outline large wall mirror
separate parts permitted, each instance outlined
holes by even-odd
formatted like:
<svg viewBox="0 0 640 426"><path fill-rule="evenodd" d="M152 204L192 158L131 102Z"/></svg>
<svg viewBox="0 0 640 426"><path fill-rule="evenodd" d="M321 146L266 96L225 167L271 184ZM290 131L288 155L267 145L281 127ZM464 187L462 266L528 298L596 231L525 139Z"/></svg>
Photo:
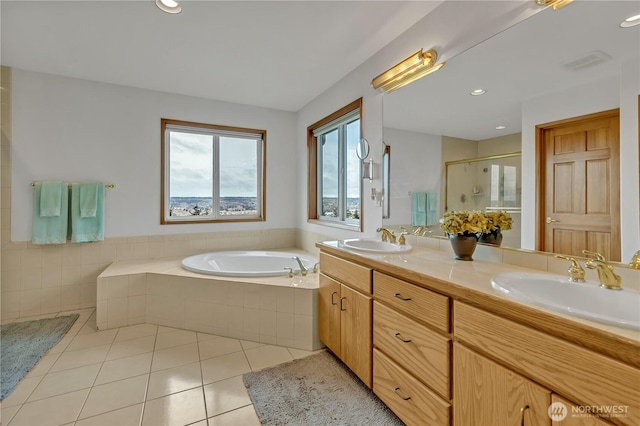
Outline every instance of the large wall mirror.
<svg viewBox="0 0 640 426"><path fill-rule="evenodd" d="M547 226L540 198L545 193L539 175L542 161L538 149L543 127L552 124L563 125L567 120L618 110L621 117L624 108L637 102L640 43L640 26L622 28L618 25L625 19L640 12L637 1L576 1L557 11L548 8L447 61L443 69L394 92L384 95L384 142L393 147L389 193L389 216L382 219L385 226L404 226L412 230L416 194L435 194L437 202L435 218L440 218L447 206L446 191L461 183L448 175L446 164L466 164L471 171L470 160L522 151L521 163L506 171L516 184L514 197L522 201L521 229L515 228L509 232L520 234L506 239L502 246L576 254L561 244L549 249L539 245ZM478 179L476 184L464 182L465 187L457 191L458 208L473 209L472 203L483 195L487 184ZM632 144L638 144L638 123L634 117L633 122L622 120L619 126L621 155ZM586 192L594 200L586 209L606 211L615 217L615 203ZM569 216L556 211L550 218L551 239L561 240L560 224ZM606 239L586 233L586 237L574 238L576 248L595 248L591 241ZM570 148L574 135L558 134L555 151ZM443 235L437 224L433 224L431 236ZM584 144L588 149L601 143L587 140ZM625 219L617 223L621 233L625 233ZM633 198L638 206L638 192L624 195ZM621 244L618 236L610 238L610 244ZM580 131L588 138L599 131ZM620 189L613 189L611 197L620 197ZM617 166L605 159L604 169ZM585 173L589 176L591 164L587 162ZM567 187L563 194L570 196L573 190ZM557 193L556 200L564 200L562 193ZM596 187L587 177L587 187ZM628 76L635 72L635 81Z"/></svg>

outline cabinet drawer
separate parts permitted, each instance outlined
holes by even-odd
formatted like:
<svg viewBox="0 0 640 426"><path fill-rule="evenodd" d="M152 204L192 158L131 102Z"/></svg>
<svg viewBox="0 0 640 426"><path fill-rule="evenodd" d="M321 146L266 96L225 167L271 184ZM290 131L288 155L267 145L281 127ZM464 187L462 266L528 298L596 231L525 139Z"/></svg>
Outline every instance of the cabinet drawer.
<svg viewBox="0 0 640 426"><path fill-rule="evenodd" d="M374 302L374 345L414 376L430 387L446 399L450 399L450 340L412 320L377 302Z"/></svg>
<svg viewBox="0 0 640 426"><path fill-rule="evenodd" d="M418 286L386 275L375 271L374 276L374 295L376 299L381 301L404 313L408 314L416 318L429 324L439 330L445 333L450 333L449 320L449 298Z"/></svg>
<svg viewBox="0 0 640 426"><path fill-rule="evenodd" d="M350 262L325 253L320 252L320 259L321 271L325 274L341 282L368 294L372 294L372 284L371 282L372 270L368 268Z"/></svg>
<svg viewBox="0 0 640 426"><path fill-rule="evenodd" d="M619 406L628 407L626 416L609 419L612 423L640 425L640 370L613 359L547 334L459 302L454 303L454 337L543 385L569 398L580 405L587 405L604 407Z"/></svg>
<svg viewBox="0 0 640 426"><path fill-rule="evenodd" d="M407 425L449 425L451 406L420 382L398 366L393 361L378 350L374 348L374 368L373 389L375 394Z"/></svg>

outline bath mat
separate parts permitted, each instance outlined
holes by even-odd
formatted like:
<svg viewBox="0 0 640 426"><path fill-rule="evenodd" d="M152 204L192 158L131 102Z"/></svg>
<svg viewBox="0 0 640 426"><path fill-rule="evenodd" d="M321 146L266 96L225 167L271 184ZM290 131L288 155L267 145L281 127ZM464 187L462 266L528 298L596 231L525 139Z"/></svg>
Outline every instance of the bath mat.
<svg viewBox="0 0 640 426"><path fill-rule="evenodd" d="M403 423L339 360L327 351L271 368L249 373L243 375L243 380L260 421L262 425L288 425L292 426L323 425L402 425Z"/></svg>
<svg viewBox="0 0 640 426"><path fill-rule="evenodd" d="M1 325L0 342L0 400L4 400L13 390L21 379L27 374L46 352L56 344L69 330L79 316L77 313L68 316L49 318L17 323Z"/></svg>

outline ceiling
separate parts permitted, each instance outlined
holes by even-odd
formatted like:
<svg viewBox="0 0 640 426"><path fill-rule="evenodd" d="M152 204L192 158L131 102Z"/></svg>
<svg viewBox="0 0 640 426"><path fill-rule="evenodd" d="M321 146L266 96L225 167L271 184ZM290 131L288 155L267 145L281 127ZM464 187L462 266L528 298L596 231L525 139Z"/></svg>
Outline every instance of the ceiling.
<svg viewBox="0 0 640 426"><path fill-rule="evenodd" d="M352 71L442 2L436 1L183 1L181 15L171 15L160 11L153 1L4 1L0 2L2 65L40 72L289 111L297 111Z"/></svg>
<svg viewBox="0 0 640 426"><path fill-rule="evenodd" d="M640 13L640 3L636 1L583 1L579 0L557 11L548 8L449 60L443 69L384 97L384 125L389 127L437 135L443 135L472 140L481 140L521 132L522 102L567 88L588 84L609 77L618 78L622 61L640 60L640 26L623 29L618 26L627 17ZM603 52L611 58L607 61L581 70L571 70L564 66L565 62L584 57L595 51ZM473 97L468 94L479 87L488 91L485 95ZM503 130L495 130L496 125L508 126Z"/></svg>

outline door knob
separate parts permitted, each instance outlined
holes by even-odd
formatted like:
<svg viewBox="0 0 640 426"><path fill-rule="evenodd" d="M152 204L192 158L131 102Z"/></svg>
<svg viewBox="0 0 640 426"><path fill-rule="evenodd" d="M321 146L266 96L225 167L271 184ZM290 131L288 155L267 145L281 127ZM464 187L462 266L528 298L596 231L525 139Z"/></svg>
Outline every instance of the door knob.
<svg viewBox="0 0 640 426"><path fill-rule="evenodd" d="M546 223L549 224L554 222L558 222L557 220L550 218L552 217L547 217L546 219Z"/></svg>

